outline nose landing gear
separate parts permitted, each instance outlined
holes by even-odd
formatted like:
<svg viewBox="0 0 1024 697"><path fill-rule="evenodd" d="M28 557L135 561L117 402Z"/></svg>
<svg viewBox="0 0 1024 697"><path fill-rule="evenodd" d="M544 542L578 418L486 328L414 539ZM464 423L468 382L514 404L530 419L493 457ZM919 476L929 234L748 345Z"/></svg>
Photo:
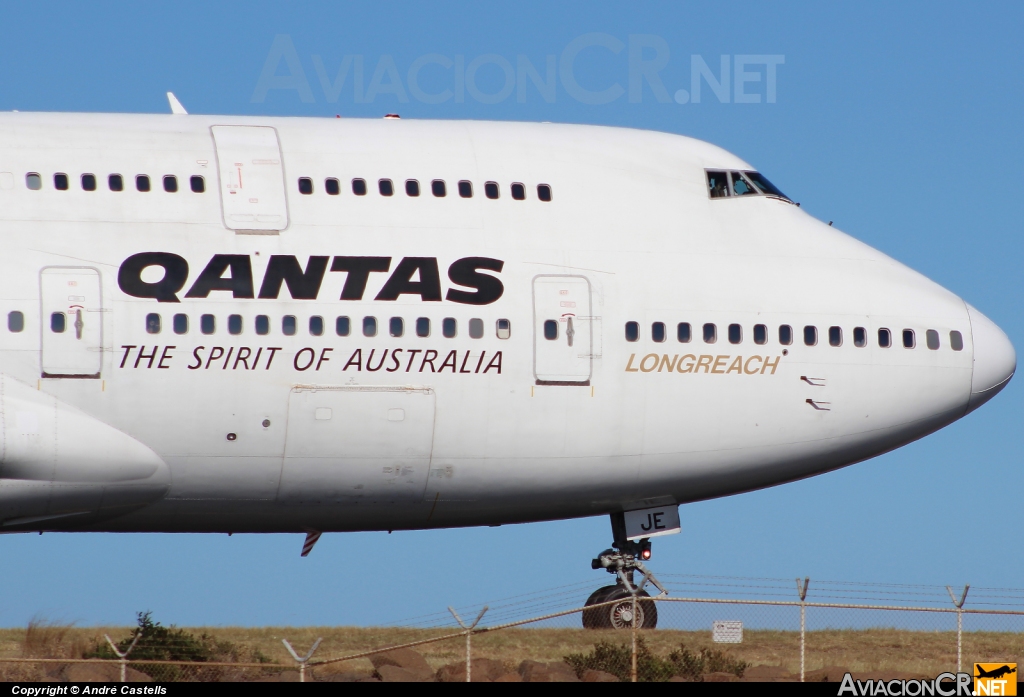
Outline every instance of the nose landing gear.
<svg viewBox="0 0 1024 697"><path fill-rule="evenodd" d="M634 607L636 628L653 629L657 626L657 611L656 604L644 588L649 582L660 591L659 598L668 592L642 562L651 558L651 542L646 538L636 541L626 539L624 517L622 512L610 515L613 534L613 548L606 550L591 562L593 570L603 568L617 577L616 584L597 589L586 601L582 619L585 629L631 629L634 622ZM634 583L634 571L642 573L642 579L638 585Z"/></svg>

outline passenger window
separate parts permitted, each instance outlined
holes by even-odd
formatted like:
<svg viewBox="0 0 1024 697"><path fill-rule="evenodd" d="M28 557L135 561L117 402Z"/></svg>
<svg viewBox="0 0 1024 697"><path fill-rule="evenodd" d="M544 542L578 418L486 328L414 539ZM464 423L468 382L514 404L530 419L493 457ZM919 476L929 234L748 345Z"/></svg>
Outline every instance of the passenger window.
<svg viewBox="0 0 1024 697"><path fill-rule="evenodd" d="M313 194L313 186L312 179L307 177L302 177L298 179L298 189L300 194L305 195L309 195Z"/></svg>
<svg viewBox="0 0 1024 697"><path fill-rule="evenodd" d="M282 331L284 335L289 336L295 335L297 330L297 318L293 315L286 315L282 317Z"/></svg>
<svg viewBox="0 0 1024 697"><path fill-rule="evenodd" d="M689 343L692 339L692 332L690 323L683 322L677 324L677 340L681 343Z"/></svg>
<svg viewBox="0 0 1024 697"><path fill-rule="evenodd" d="M551 188L548 184L541 184L537 186L538 197L539 201L548 202L552 201Z"/></svg>
<svg viewBox="0 0 1024 697"><path fill-rule="evenodd" d="M203 335L212 335L215 331L215 317L211 314L203 314L201 317L200 328Z"/></svg>
<svg viewBox="0 0 1024 697"><path fill-rule="evenodd" d="M950 342L951 348L955 351L962 351L964 346L963 339L961 332L954 330L950 332Z"/></svg>
<svg viewBox="0 0 1024 697"><path fill-rule="evenodd" d="M732 172L731 174L733 194L737 196L741 196L760 193L738 172Z"/></svg>
<svg viewBox="0 0 1024 697"><path fill-rule="evenodd" d="M431 189L433 196L438 197L446 197L446 183L442 180L433 180L431 184Z"/></svg>
<svg viewBox="0 0 1024 697"><path fill-rule="evenodd" d="M416 335L422 338L429 337L430 333L430 319L425 317L421 317L416 320Z"/></svg>
<svg viewBox="0 0 1024 697"><path fill-rule="evenodd" d="M354 178L351 183L352 189L353 194L360 196L365 196L367 192L366 180L359 178Z"/></svg>
<svg viewBox="0 0 1024 697"><path fill-rule="evenodd" d="M340 184L337 178L326 178L325 181L325 190L327 194L332 196L336 196L340 194Z"/></svg>
<svg viewBox="0 0 1024 697"><path fill-rule="evenodd" d="M729 187L726 172L722 171L709 171L706 172L710 198L724 198L730 196Z"/></svg>
<svg viewBox="0 0 1024 697"><path fill-rule="evenodd" d="M243 319L241 315L235 314L228 315L228 330L230 335L238 335L242 333L243 329Z"/></svg>
<svg viewBox="0 0 1024 697"><path fill-rule="evenodd" d="M755 344L762 345L766 344L768 340L768 333L767 326L763 324L758 324L754 326L753 333L753 337Z"/></svg>
<svg viewBox="0 0 1024 697"><path fill-rule="evenodd" d="M346 316L338 316L336 319L336 335L341 336L349 336L351 331L351 326L350 318Z"/></svg>
<svg viewBox="0 0 1024 697"><path fill-rule="evenodd" d="M81 185L83 190L92 192L96 190L96 178L94 174L82 174L81 177Z"/></svg>
<svg viewBox="0 0 1024 697"><path fill-rule="evenodd" d="M926 330L926 345L929 350L938 350L940 347L940 341L938 332L934 330Z"/></svg>
<svg viewBox="0 0 1024 697"><path fill-rule="evenodd" d="M831 326L828 331L829 341L830 346L835 347L840 347L842 344L842 331L841 327L835 326Z"/></svg>
<svg viewBox="0 0 1024 697"><path fill-rule="evenodd" d="M197 193L205 193L205 181L204 177L198 175L194 175L190 177L190 187L192 192Z"/></svg>
<svg viewBox="0 0 1024 697"><path fill-rule="evenodd" d="M474 339L479 339L483 337L484 333L484 325L482 319L476 318L471 318L468 324L469 336Z"/></svg>
<svg viewBox="0 0 1024 697"><path fill-rule="evenodd" d="M715 324L711 323L707 323L703 325L703 338L705 343L712 344L717 342L717 328Z"/></svg>
<svg viewBox="0 0 1024 697"><path fill-rule="evenodd" d="M883 328L878 329L878 343L879 347L885 348L889 348L891 345L891 333L889 329Z"/></svg>
<svg viewBox="0 0 1024 697"><path fill-rule="evenodd" d="M793 331L791 325L780 325L779 330L779 344L787 346L793 344Z"/></svg>
<svg viewBox="0 0 1024 697"><path fill-rule="evenodd" d="M804 327L803 333L805 346L815 346L818 342L816 326L808 325Z"/></svg>
<svg viewBox="0 0 1024 697"><path fill-rule="evenodd" d="M176 193L178 190L178 184L176 176L172 175L167 175L163 177L163 187L166 193Z"/></svg>
<svg viewBox="0 0 1024 697"><path fill-rule="evenodd" d="M911 349L916 347L916 339L914 330L910 329L904 329L902 333L903 347Z"/></svg>
<svg viewBox="0 0 1024 697"><path fill-rule="evenodd" d="M325 325L323 317L319 316L311 316L308 323L308 327L310 335L317 336L323 336Z"/></svg>
<svg viewBox="0 0 1024 697"><path fill-rule="evenodd" d="M405 186L406 194L410 197L418 197L420 194L420 189L418 180L412 179L406 181Z"/></svg>
<svg viewBox="0 0 1024 697"><path fill-rule="evenodd" d="M66 328L66 317L64 313L58 312L51 313L50 324L50 328L53 333L63 333Z"/></svg>
<svg viewBox="0 0 1024 697"><path fill-rule="evenodd" d="M387 197L391 197L394 193L394 188L392 180L388 179L380 179L378 183L378 188L380 195Z"/></svg>
<svg viewBox="0 0 1024 697"><path fill-rule="evenodd" d="M631 321L625 324L625 337L628 342L634 342L638 341L639 335L639 322Z"/></svg>
<svg viewBox="0 0 1024 697"><path fill-rule="evenodd" d="M442 322L442 333L445 338L454 338L457 333L457 321L453 318L444 318Z"/></svg>
<svg viewBox="0 0 1024 697"><path fill-rule="evenodd" d="M24 314L20 311L11 311L8 315L8 328L11 333L20 333L24 328Z"/></svg>
<svg viewBox="0 0 1024 697"><path fill-rule="evenodd" d="M119 174L112 174L108 176L108 187L111 192L122 192L124 187L123 177Z"/></svg>
<svg viewBox="0 0 1024 697"><path fill-rule="evenodd" d="M498 319L496 325L496 334L498 339L505 340L510 339L511 327L510 320L506 319Z"/></svg>
<svg viewBox="0 0 1024 697"><path fill-rule="evenodd" d="M375 337L377 334L377 321L375 317L371 316L365 316L363 320L363 335L367 337Z"/></svg>
<svg viewBox="0 0 1024 697"><path fill-rule="evenodd" d="M659 343L666 341L666 328L664 323L660 322L656 322L652 324L652 340Z"/></svg>
<svg viewBox="0 0 1024 697"><path fill-rule="evenodd" d="M389 323L389 332L391 337L402 337L404 333L404 320L400 317L391 317Z"/></svg>
<svg viewBox="0 0 1024 697"><path fill-rule="evenodd" d="M142 192L149 192L151 189L151 185L150 178L146 175L138 175L136 178L136 185L137 191Z"/></svg>
<svg viewBox="0 0 1024 697"><path fill-rule="evenodd" d="M544 338L548 340L556 340L558 337L558 322L555 320L546 320L543 326Z"/></svg>
<svg viewBox="0 0 1024 697"><path fill-rule="evenodd" d="M854 345L857 347L864 347L867 345L866 332L865 328L861 327L855 327L853 331L854 341Z"/></svg>
<svg viewBox="0 0 1024 697"><path fill-rule="evenodd" d="M511 195L514 200L525 200L525 186L521 183L513 183L511 186Z"/></svg>
<svg viewBox="0 0 1024 697"><path fill-rule="evenodd" d="M42 181L41 176L37 173L27 173L26 176L26 185L28 189L33 190L40 190L42 187Z"/></svg>
<svg viewBox="0 0 1024 697"><path fill-rule="evenodd" d="M63 190L68 190L69 186L68 176L63 173L58 173L54 175L54 183L55 189L65 191Z"/></svg>
<svg viewBox="0 0 1024 697"><path fill-rule="evenodd" d="M485 194L488 199L494 200L499 198L499 185L495 182L489 181L485 183Z"/></svg>
<svg viewBox="0 0 1024 697"><path fill-rule="evenodd" d="M742 329L740 324L730 324L728 327L728 339L731 344L740 344L742 340Z"/></svg>
<svg viewBox="0 0 1024 697"><path fill-rule="evenodd" d="M174 333L178 335L182 335L188 333L189 325L188 316L182 313L178 313L173 316L172 324Z"/></svg>
<svg viewBox="0 0 1024 697"><path fill-rule="evenodd" d="M270 332L270 320L268 315L256 315L254 322L254 327L257 335L268 335Z"/></svg>
<svg viewBox="0 0 1024 697"><path fill-rule="evenodd" d="M473 194L472 183L469 181L463 180L458 182L458 188L459 196L463 198L472 198Z"/></svg>
<svg viewBox="0 0 1024 697"><path fill-rule="evenodd" d="M161 330L161 316L156 313L149 313L146 317L146 332L150 334L159 334Z"/></svg>

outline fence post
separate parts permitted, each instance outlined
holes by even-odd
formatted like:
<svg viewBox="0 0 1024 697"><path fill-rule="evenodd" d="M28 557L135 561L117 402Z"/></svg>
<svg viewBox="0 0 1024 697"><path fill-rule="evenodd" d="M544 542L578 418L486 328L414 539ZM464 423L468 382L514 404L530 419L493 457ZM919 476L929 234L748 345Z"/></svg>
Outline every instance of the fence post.
<svg viewBox="0 0 1024 697"><path fill-rule="evenodd" d="M122 654L118 649L107 633L104 636L113 651L118 657L120 661L120 682L126 682L127 655L133 650L141 636L141 632L137 632L135 637L129 647Z"/></svg>
<svg viewBox="0 0 1024 697"><path fill-rule="evenodd" d="M631 681L634 683L638 682L637 661L637 595L634 591L632 595L632 633L631 668Z"/></svg>
<svg viewBox="0 0 1024 697"><path fill-rule="evenodd" d="M471 639L472 631L482 618L488 609L488 606L484 606L474 621L467 626L453 608L449 605L448 609L461 627L466 630L466 682L471 682Z"/></svg>
<svg viewBox="0 0 1024 697"><path fill-rule="evenodd" d="M322 641L322 637L318 638L309 651L305 656L300 658L286 638L281 640L295 661L299 664L300 682L304 682L306 664L310 659Z"/></svg>
<svg viewBox="0 0 1024 697"><path fill-rule="evenodd" d="M805 648L806 630L805 613L806 609L805 602L809 581L809 577L805 577L802 582L798 577L796 580L797 588L800 599L800 681L805 682Z"/></svg>
<svg viewBox="0 0 1024 697"><path fill-rule="evenodd" d="M961 672L962 660L962 608L966 598L969 589L969 585L965 585L962 595L958 601L953 592L950 586L946 586L947 591L953 603L957 609L957 672Z"/></svg>

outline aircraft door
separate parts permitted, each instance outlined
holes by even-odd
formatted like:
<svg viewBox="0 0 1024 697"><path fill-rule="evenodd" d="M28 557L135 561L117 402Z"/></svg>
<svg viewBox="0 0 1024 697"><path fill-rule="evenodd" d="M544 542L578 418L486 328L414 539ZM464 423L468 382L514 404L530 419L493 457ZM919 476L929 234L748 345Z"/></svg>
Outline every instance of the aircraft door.
<svg viewBox="0 0 1024 697"><path fill-rule="evenodd" d="M274 128L257 126L211 126L216 148L224 223L230 230L272 233L283 230L289 225L283 164L277 133Z"/></svg>
<svg viewBox="0 0 1024 697"><path fill-rule="evenodd" d="M47 267L41 270L41 356L42 378L101 378L103 337L102 330L102 304L100 274L96 269L81 267Z"/></svg>
<svg viewBox="0 0 1024 697"><path fill-rule="evenodd" d="M534 278L533 288L534 302L534 370L537 384L574 385L589 385L592 372L594 318L592 314L591 285L587 277L575 275L541 275Z"/></svg>
<svg viewBox="0 0 1024 697"><path fill-rule="evenodd" d="M423 499L432 452L435 396L431 388L392 386L303 386L294 388L290 395L285 457L278 499L287 503L391 502Z"/></svg>

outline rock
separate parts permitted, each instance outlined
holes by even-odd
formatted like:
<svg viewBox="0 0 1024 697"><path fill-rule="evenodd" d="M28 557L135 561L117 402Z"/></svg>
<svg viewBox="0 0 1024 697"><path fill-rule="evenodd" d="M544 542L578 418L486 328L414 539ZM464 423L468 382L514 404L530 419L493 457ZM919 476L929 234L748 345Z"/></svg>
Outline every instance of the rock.
<svg viewBox="0 0 1024 697"><path fill-rule="evenodd" d="M524 660L518 668L518 672L522 678L523 682L550 682L550 673L546 664L537 661L529 660Z"/></svg>
<svg viewBox="0 0 1024 697"><path fill-rule="evenodd" d="M799 676L791 673L781 666L761 665L749 667L745 670L740 680L746 682L764 682L787 681L799 680Z"/></svg>
<svg viewBox="0 0 1024 697"><path fill-rule="evenodd" d="M408 669L388 664L380 666L377 670L377 674L379 675L382 682L429 682L433 681L433 673L426 677L424 677L422 672L414 672Z"/></svg>
<svg viewBox="0 0 1024 697"><path fill-rule="evenodd" d="M403 669L416 676L418 682L433 680L434 672L422 655L408 648L404 648L373 655L369 658L378 674L382 666L389 665Z"/></svg>
<svg viewBox="0 0 1024 697"><path fill-rule="evenodd" d="M491 682L507 673L504 666L500 662L485 658L472 659L471 668L471 682ZM466 682L465 661L448 664L439 669L436 677L439 682Z"/></svg>
<svg viewBox="0 0 1024 697"><path fill-rule="evenodd" d="M567 664L563 662L553 662L548 664L549 678L549 682L581 682L573 669Z"/></svg>
<svg viewBox="0 0 1024 697"><path fill-rule="evenodd" d="M517 672L512 672L502 675L492 681L494 682L523 682L521 675Z"/></svg>
<svg viewBox="0 0 1024 697"><path fill-rule="evenodd" d="M584 672L582 678L582 682L619 682L619 678L612 674L602 671L589 669Z"/></svg>
<svg viewBox="0 0 1024 697"><path fill-rule="evenodd" d="M739 678L735 674L727 672L711 672L703 675L702 680L704 682L738 682Z"/></svg>
<svg viewBox="0 0 1024 697"><path fill-rule="evenodd" d="M805 682L841 682L845 673L850 672L848 668L837 666L827 666L820 669L805 672ZM796 678L799 679L799 673Z"/></svg>
<svg viewBox="0 0 1024 697"><path fill-rule="evenodd" d="M290 670L286 671L281 671L280 673L257 680L254 682L299 682L300 676L298 670ZM307 672L307 680L312 680L311 676Z"/></svg>
<svg viewBox="0 0 1024 697"><path fill-rule="evenodd" d="M343 673L331 673L322 675L318 674L316 678L316 682L360 682L367 678L372 678L375 682L377 679L364 673L347 672Z"/></svg>
<svg viewBox="0 0 1024 697"><path fill-rule="evenodd" d="M668 682L694 682L692 678L685 676L680 675L676 675L669 678Z"/></svg>
<svg viewBox="0 0 1024 697"><path fill-rule="evenodd" d="M61 672L61 677L68 682L120 682L120 665L108 663L70 663ZM146 674L127 666L126 671L126 681L131 682L152 682L153 678Z"/></svg>
<svg viewBox="0 0 1024 697"><path fill-rule="evenodd" d="M580 682L574 670L564 662L544 663L525 659L520 665L518 671L524 682Z"/></svg>

